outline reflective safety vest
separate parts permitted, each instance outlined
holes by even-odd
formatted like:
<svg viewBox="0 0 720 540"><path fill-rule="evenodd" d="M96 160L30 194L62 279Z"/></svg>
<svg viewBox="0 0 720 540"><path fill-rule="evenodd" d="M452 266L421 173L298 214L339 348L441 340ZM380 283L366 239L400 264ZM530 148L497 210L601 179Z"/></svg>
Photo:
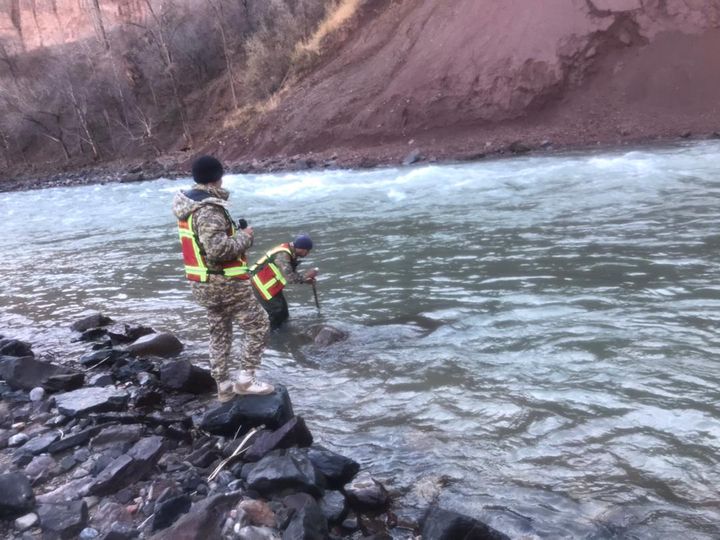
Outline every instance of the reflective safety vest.
<svg viewBox="0 0 720 540"><path fill-rule="evenodd" d="M288 242L284 243L270 250L249 269L252 275L252 282L255 288L264 300L269 300L283 290L287 282L281 271L275 263L275 258L278 253L285 252L289 254L292 260L294 258Z"/></svg>
<svg viewBox="0 0 720 540"><path fill-rule="evenodd" d="M206 282L210 274L222 275L228 278L244 280L249 279L247 260L244 256L232 261L216 264L222 269L216 270L209 269L206 260L204 251L193 228L193 215L191 214L186 221L178 221L178 228L184 262L185 272L187 279L198 282ZM236 230L231 218L225 209L230 225L227 236L233 236Z"/></svg>

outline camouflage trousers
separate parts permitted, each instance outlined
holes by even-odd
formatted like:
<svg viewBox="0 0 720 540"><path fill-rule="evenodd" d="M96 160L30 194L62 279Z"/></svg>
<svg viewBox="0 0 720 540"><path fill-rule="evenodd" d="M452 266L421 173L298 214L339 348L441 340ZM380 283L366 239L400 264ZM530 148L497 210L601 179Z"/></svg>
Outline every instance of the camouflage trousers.
<svg viewBox="0 0 720 540"><path fill-rule="evenodd" d="M212 373L216 381L221 382L230 379L230 371L238 369L253 370L259 368L269 333L269 322L267 314L255 297L250 281L229 280L221 276L211 275L207 283L193 283L192 288L193 297L199 304L207 309L210 339L209 348ZM233 340L233 326L236 322L241 331L241 351L238 360L230 358Z"/></svg>

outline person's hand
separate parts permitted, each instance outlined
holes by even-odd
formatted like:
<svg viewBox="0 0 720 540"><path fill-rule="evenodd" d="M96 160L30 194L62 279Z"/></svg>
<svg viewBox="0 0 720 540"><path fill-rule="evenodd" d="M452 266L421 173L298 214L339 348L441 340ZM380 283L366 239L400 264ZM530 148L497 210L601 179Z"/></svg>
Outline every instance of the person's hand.
<svg viewBox="0 0 720 540"><path fill-rule="evenodd" d="M249 226L244 229L242 229L242 233L243 231L244 233L252 238L254 234L254 230L253 227Z"/></svg>
<svg viewBox="0 0 720 540"><path fill-rule="evenodd" d="M309 284L315 283L317 274L318 274L318 268L314 268L309 270L305 273L305 279L306 283L311 283Z"/></svg>

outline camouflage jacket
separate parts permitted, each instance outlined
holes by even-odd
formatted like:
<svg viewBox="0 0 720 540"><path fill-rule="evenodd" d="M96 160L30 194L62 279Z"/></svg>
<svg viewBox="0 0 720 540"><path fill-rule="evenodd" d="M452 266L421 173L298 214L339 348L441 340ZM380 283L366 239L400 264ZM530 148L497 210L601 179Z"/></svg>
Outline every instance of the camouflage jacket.
<svg viewBox="0 0 720 540"><path fill-rule="evenodd" d="M196 184L191 188L208 192L212 196L200 201L195 201L186 196L182 191L176 193L173 200L173 212L179 220L187 220L189 216L193 214L193 229L204 251L208 268L215 270L219 269L218 263L234 260L244 255L247 250L252 246L253 238L239 229L233 236L228 236L228 230L232 225L226 213L228 205L229 192L225 189Z"/></svg>
<svg viewBox="0 0 720 540"><path fill-rule="evenodd" d="M275 255L274 260L275 263L289 284L305 283L305 279L304 275L299 273L296 271L299 261L294 256L292 257L286 251L281 251ZM290 250L294 253L294 249L290 246Z"/></svg>

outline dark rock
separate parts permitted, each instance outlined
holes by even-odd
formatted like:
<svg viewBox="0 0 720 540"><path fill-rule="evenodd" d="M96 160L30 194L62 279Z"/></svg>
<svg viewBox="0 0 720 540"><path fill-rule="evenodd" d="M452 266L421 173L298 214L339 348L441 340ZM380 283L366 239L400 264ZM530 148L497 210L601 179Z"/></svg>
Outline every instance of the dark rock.
<svg viewBox="0 0 720 540"><path fill-rule="evenodd" d="M12 456L12 461L17 467L21 468L26 466L31 462L33 458L32 454L25 452L20 451Z"/></svg>
<svg viewBox="0 0 720 540"><path fill-rule="evenodd" d="M36 455L47 451L51 444L58 440L60 437L60 432L55 431L32 438L32 439L22 446L21 451L28 453L32 455Z"/></svg>
<svg viewBox="0 0 720 540"><path fill-rule="evenodd" d="M84 476L64 483L54 490L37 496L37 502L40 504L62 504L80 499L88 494L87 491L93 480Z"/></svg>
<svg viewBox="0 0 720 540"><path fill-rule="evenodd" d="M173 390L195 394L201 394L215 392L217 389L214 379L209 371L194 365L185 360L180 360L176 361L170 361L163 364L160 370L160 376L161 384L166 388Z"/></svg>
<svg viewBox="0 0 720 540"><path fill-rule="evenodd" d="M109 329L108 334L113 345L119 345L131 343L144 336L155 333L155 330L150 327L138 326L133 327L126 324L122 332L116 332Z"/></svg>
<svg viewBox="0 0 720 540"><path fill-rule="evenodd" d="M508 146L509 151L514 154L524 154L529 152L533 149L526 144L520 141L515 141Z"/></svg>
<svg viewBox="0 0 720 540"><path fill-rule="evenodd" d="M308 493L319 497L322 492L318 485L321 480L318 476L310 460L302 453L290 450L286 451L273 452L262 459L250 470L247 476L248 487L263 495L282 494L288 491ZM278 452L287 452L282 454Z"/></svg>
<svg viewBox="0 0 720 540"><path fill-rule="evenodd" d="M130 485L146 476L155 466L165 450L165 446L162 437L153 436L142 439L138 442L125 454L119 456L100 473L88 491L92 495L108 495Z"/></svg>
<svg viewBox="0 0 720 540"><path fill-rule="evenodd" d="M0 339L0 356L25 357L25 356L34 357L34 354L29 343L23 341L12 339Z"/></svg>
<svg viewBox="0 0 720 540"><path fill-rule="evenodd" d="M180 494L165 498L159 498L154 508L154 514L151 531L155 532L166 528L173 524L182 514L186 514L191 509L191 498L186 494Z"/></svg>
<svg viewBox="0 0 720 540"><path fill-rule="evenodd" d="M49 392L71 390L81 387L84 381L84 374L75 370L46 362L40 361L28 356L18 357L2 356L0 360L0 378L4 379L12 388L29 391L40 386Z"/></svg>
<svg viewBox="0 0 720 540"><path fill-rule="evenodd" d="M33 509L35 505L34 495L29 480L24 474L18 472L14 472L0 475L0 518L13 518L21 516L27 513Z"/></svg>
<svg viewBox="0 0 720 540"><path fill-rule="evenodd" d="M87 504L83 501L76 501L68 504L48 504L39 506L38 511L41 527L44 533L53 533L63 540L77 537L82 529L86 526L88 519L88 511Z"/></svg>
<svg viewBox="0 0 720 540"><path fill-rule="evenodd" d="M434 507L429 511L424 520L422 530L422 540L454 540L460 538L471 540L511 540L508 536L477 520L457 513Z"/></svg>
<svg viewBox="0 0 720 540"><path fill-rule="evenodd" d="M89 441L91 437L98 433L103 428L100 426L94 426L85 430L66 436L59 440L53 443L47 448L47 452L52 454L60 452L76 446L84 445Z"/></svg>
<svg viewBox="0 0 720 540"><path fill-rule="evenodd" d="M316 469L319 472L324 476L328 489L340 489L346 484L351 481L360 470L360 465L353 460L319 446L313 446L308 451L308 456Z"/></svg>
<svg viewBox="0 0 720 540"><path fill-rule="evenodd" d="M71 326L71 329L78 332L82 332L94 328L105 326L112 323L112 319L99 313L95 313L74 322Z"/></svg>
<svg viewBox="0 0 720 540"><path fill-rule="evenodd" d="M187 461L197 468L205 469L211 465L221 457L218 449L212 448L202 448L192 453L187 457Z"/></svg>
<svg viewBox="0 0 720 540"><path fill-rule="evenodd" d="M142 336L127 347L127 350L139 356L149 356L171 357L180 353L183 349L183 345L174 335L167 333L159 333Z"/></svg>
<svg viewBox="0 0 720 540"><path fill-rule="evenodd" d="M93 375L89 377L88 381L88 385L92 386L101 387L112 385L114 381L113 377L107 373L99 373Z"/></svg>
<svg viewBox="0 0 720 540"><path fill-rule="evenodd" d="M245 460L250 462L259 460L271 451L278 449L286 449L294 446L301 447L307 447L312 444L313 438L302 417L294 417L277 430L272 432L265 431L260 433L255 439L252 445L248 450L244 457Z"/></svg>
<svg viewBox="0 0 720 540"><path fill-rule="evenodd" d="M682 138L690 138L692 134L692 132L688 130L684 131L680 134L681 139Z"/></svg>
<svg viewBox="0 0 720 540"><path fill-rule="evenodd" d="M23 445L27 443L30 439L28 435L24 433L20 433L10 436L7 443L9 447L18 447Z"/></svg>
<svg viewBox="0 0 720 540"><path fill-rule="evenodd" d="M150 388L140 388L134 395L132 399L133 405L137 408L141 408L160 407L164 402L164 396L160 391Z"/></svg>
<svg viewBox="0 0 720 540"><path fill-rule="evenodd" d="M126 407L129 396L126 392L109 387L100 388L98 387L89 387L62 394L56 395L55 400L60 413L72 417L88 414L92 412L119 411Z"/></svg>
<svg viewBox="0 0 720 540"><path fill-rule="evenodd" d="M103 328L92 328L82 332L80 336L73 341L95 341L107 336L107 330Z"/></svg>
<svg viewBox="0 0 720 540"><path fill-rule="evenodd" d="M63 472L67 472L71 470L75 466L77 462L74 456L69 455L62 458L59 463L59 467Z"/></svg>
<svg viewBox="0 0 720 540"><path fill-rule="evenodd" d="M284 504L295 511L288 526L283 534L283 540L324 540L328 538L328 527L327 522L319 506L313 497L304 493L288 496L283 499Z"/></svg>
<svg viewBox="0 0 720 540"><path fill-rule="evenodd" d="M333 490L325 493L325 494L319 502L320 508L326 520L332 525L342 523L348 513L348 509L346 499L342 493Z"/></svg>
<svg viewBox="0 0 720 540"><path fill-rule="evenodd" d="M94 367L102 365L107 367L114 365L119 360L123 360L129 358L129 353L115 349L107 348L104 348L82 355L79 360L82 365Z"/></svg>
<svg viewBox="0 0 720 540"><path fill-rule="evenodd" d="M190 511L171 527L152 536L150 540L204 540L221 537L221 529L226 517L227 512L237 503L241 496L242 492L233 492L226 494L213 496L193 505Z"/></svg>
<svg viewBox="0 0 720 540"><path fill-rule="evenodd" d="M403 159L402 164L406 166L416 163L422 159L422 154L420 150L414 149Z"/></svg>
<svg viewBox="0 0 720 540"><path fill-rule="evenodd" d="M103 428L102 431L91 440L91 446L93 450L110 445L122 448L127 448L138 441L141 437L145 429L143 425L137 424L135 425L127 425L111 426Z"/></svg>
<svg viewBox="0 0 720 540"><path fill-rule="evenodd" d="M206 414L201 423L201 429L214 434L226 436L233 436L240 430L241 435L254 427L264 425L271 429L276 429L288 422L294 415L291 401L286 388L280 385L276 385L275 393L263 396L241 396L210 411Z"/></svg>
<svg viewBox="0 0 720 540"><path fill-rule="evenodd" d="M388 508L390 501L388 494L384 486L375 480L367 473L362 473L351 482L344 487L344 492L351 508L361 513L371 513L384 511Z"/></svg>
<svg viewBox="0 0 720 540"><path fill-rule="evenodd" d="M710 136L711 139L720 139L720 131L715 131L711 133Z"/></svg>
<svg viewBox="0 0 720 540"><path fill-rule="evenodd" d="M335 343L346 340L348 336L348 333L337 328L328 325L324 325L319 327L314 327L312 330L314 334L313 341L314 345L318 347L326 347Z"/></svg>

